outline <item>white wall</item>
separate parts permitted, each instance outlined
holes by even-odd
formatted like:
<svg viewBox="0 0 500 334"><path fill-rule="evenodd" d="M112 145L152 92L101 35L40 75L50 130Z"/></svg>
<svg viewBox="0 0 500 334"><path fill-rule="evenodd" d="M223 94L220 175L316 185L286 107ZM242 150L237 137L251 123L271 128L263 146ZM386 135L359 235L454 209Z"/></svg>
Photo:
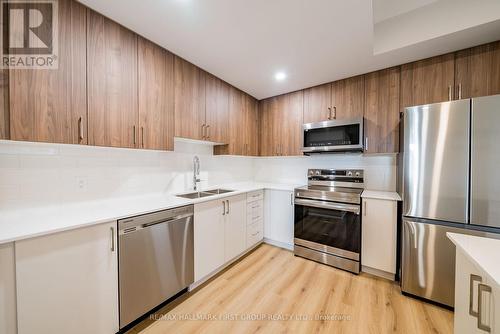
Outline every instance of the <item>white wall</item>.
<svg viewBox="0 0 500 334"><path fill-rule="evenodd" d="M396 190L396 156L363 156L359 154L343 154L306 157L281 157L259 158L228 156L212 156L212 146L178 141L176 139L174 152L96 147L88 146L0 141L0 210L22 208L91 200L113 197L123 197L149 193L177 193L192 189L192 159L195 154L199 156L201 164L201 188L227 183L249 181L258 181L282 183L306 184L307 168L365 168L367 188L374 190Z"/></svg>
<svg viewBox="0 0 500 334"><path fill-rule="evenodd" d="M372 190L380 190L395 191L397 170L396 163L396 155L369 155L365 156L361 154L327 154L325 155L319 155L299 157L276 157L256 158L254 162L254 174L255 180L259 181L285 183L300 184L307 184L307 169L312 168L337 169L364 169L365 173L365 188Z"/></svg>

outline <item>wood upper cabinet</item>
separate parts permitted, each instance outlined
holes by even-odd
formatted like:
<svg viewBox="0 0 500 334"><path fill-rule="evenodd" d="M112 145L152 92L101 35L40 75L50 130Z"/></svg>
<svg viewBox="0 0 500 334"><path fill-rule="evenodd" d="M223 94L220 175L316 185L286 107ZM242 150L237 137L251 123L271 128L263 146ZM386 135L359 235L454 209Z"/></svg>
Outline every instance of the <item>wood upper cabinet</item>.
<svg viewBox="0 0 500 334"><path fill-rule="evenodd" d="M500 94L500 41L456 52L455 79L455 98L458 99Z"/></svg>
<svg viewBox="0 0 500 334"><path fill-rule="evenodd" d="M0 70L0 139L10 139L9 113L9 87L8 80L9 82L8 70Z"/></svg>
<svg viewBox="0 0 500 334"><path fill-rule="evenodd" d="M304 108L303 113L304 123L311 123L323 121L332 119L332 83L322 85L309 88L304 90Z"/></svg>
<svg viewBox="0 0 500 334"><path fill-rule="evenodd" d="M258 120L257 101L247 94L231 86L229 89L229 133L228 144L214 147L214 154L247 155L258 155L258 129L257 124Z"/></svg>
<svg viewBox="0 0 500 334"><path fill-rule="evenodd" d="M405 107L426 104L448 101L453 99L455 62L455 54L447 54L445 55L431 58L403 65L401 68L401 107Z"/></svg>
<svg viewBox="0 0 500 334"><path fill-rule="evenodd" d="M168 150L173 150L174 126L174 89L173 85L174 75L174 56L169 52L149 41L139 36L138 43L138 90L139 130L138 147L149 149Z"/></svg>
<svg viewBox="0 0 500 334"><path fill-rule="evenodd" d="M400 67L370 73L365 76L365 106L364 123L365 145L365 152L370 153L395 153L399 151L399 110L400 82Z"/></svg>
<svg viewBox="0 0 500 334"><path fill-rule="evenodd" d="M204 124L206 125L204 139L212 142L223 143L229 143L229 96L230 86L226 83L218 78L210 74L206 74L206 102L205 119Z"/></svg>
<svg viewBox="0 0 500 334"><path fill-rule="evenodd" d="M338 81L332 83L332 119L342 120L346 120L363 117L364 99L364 76L358 76L349 78Z"/></svg>
<svg viewBox="0 0 500 334"><path fill-rule="evenodd" d="M279 135L278 118L278 97L273 97L259 101L259 128L260 132L259 155L262 156L273 156L278 154L278 145L277 140Z"/></svg>
<svg viewBox="0 0 500 334"><path fill-rule="evenodd" d="M175 136L192 139L203 140L205 135L205 89L206 87L205 82L206 74L203 70L188 62L176 56L174 65L175 73L174 87L175 93Z"/></svg>
<svg viewBox="0 0 500 334"><path fill-rule="evenodd" d="M302 136L303 112L303 91L299 91L270 98L260 102L260 123L261 138L260 147L260 155L265 156L274 156L301 155L301 149L302 145L301 140Z"/></svg>
<svg viewBox="0 0 500 334"><path fill-rule="evenodd" d="M2 132L1 127L7 127L6 111L10 108L10 139L15 140L38 141L58 143L87 144L86 74L86 8L77 2L68 0L62 0L58 2L59 8L59 42L58 69L53 70L27 69L11 69L9 75L9 99L4 95L2 99L4 112L0 121L0 136L5 137L6 128ZM1 85L6 85L6 70Z"/></svg>
<svg viewBox="0 0 500 334"><path fill-rule="evenodd" d="M297 155L302 155L302 145L301 140L302 136L303 114L303 91L299 91L283 95L278 97L278 117L275 126L278 130L278 155L290 156Z"/></svg>
<svg viewBox="0 0 500 334"><path fill-rule="evenodd" d="M137 63L137 35L116 23L89 9L87 28L87 57L88 61L87 72L89 131L89 143L93 145L117 147L128 147L132 148L138 146L138 116Z"/></svg>

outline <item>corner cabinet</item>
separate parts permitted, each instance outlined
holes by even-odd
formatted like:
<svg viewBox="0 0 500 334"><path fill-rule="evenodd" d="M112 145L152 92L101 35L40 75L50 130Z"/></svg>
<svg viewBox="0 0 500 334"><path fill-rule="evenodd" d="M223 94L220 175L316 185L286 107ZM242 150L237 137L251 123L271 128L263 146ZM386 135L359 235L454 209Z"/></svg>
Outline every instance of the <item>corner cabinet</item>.
<svg viewBox="0 0 500 334"><path fill-rule="evenodd" d="M396 243L397 237L397 201L380 199L362 198L362 249L361 258L362 270L377 275L393 280L396 272L396 251L397 247Z"/></svg>
<svg viewBox="0 0 500 334"><path fill-rule="evenodd" d="M94 333L115 333L119 331L118 316L118 272L116 222L114 222L15 242L15 257L17 284L17 304L18 334L42 334L65 333L81 334Z"/></svg>
<svg viewBox="0 0 500 334"><path fill-rule="evenodd" d="M479 268L473 263L469 259L461 250L457 248L456 255L455 290L454 328L455 334L482 334L487 333L496 334L500 334L500 287L492 280ZM477 304L481 301L481 307Z"/></svg>

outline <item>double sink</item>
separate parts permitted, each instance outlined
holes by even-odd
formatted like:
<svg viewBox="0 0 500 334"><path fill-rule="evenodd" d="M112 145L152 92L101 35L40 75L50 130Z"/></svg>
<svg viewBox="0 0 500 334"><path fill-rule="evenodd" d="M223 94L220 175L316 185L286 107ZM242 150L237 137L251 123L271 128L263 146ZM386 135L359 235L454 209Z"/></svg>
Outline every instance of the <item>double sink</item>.
<svg viewBox="0 0 500 334"><path fill-rule="evenodd" d="M190 199L194 199L212 196L222 194L233 192L234 190L223 189L219 188L219 189L208 190L183 194L175 195L179 197Z"/></svg>

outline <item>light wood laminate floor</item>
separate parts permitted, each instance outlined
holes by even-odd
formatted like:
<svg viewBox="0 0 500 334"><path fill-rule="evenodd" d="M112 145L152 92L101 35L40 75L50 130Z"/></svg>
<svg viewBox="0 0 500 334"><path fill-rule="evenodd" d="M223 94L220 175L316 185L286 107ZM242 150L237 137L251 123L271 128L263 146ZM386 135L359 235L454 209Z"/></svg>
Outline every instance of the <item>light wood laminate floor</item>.
<svg viewBox="0 0 500 334"><path fill-rule="evenodd" d="M126 334L195 333L406 333L453 333L453 313L448 310L402 295L398 284L366 274L355 275L294 256L292 252L264 244L257 248L253 252L201 287L177 300L155 314L164 318L156 321L145 320Z"/></svg>

